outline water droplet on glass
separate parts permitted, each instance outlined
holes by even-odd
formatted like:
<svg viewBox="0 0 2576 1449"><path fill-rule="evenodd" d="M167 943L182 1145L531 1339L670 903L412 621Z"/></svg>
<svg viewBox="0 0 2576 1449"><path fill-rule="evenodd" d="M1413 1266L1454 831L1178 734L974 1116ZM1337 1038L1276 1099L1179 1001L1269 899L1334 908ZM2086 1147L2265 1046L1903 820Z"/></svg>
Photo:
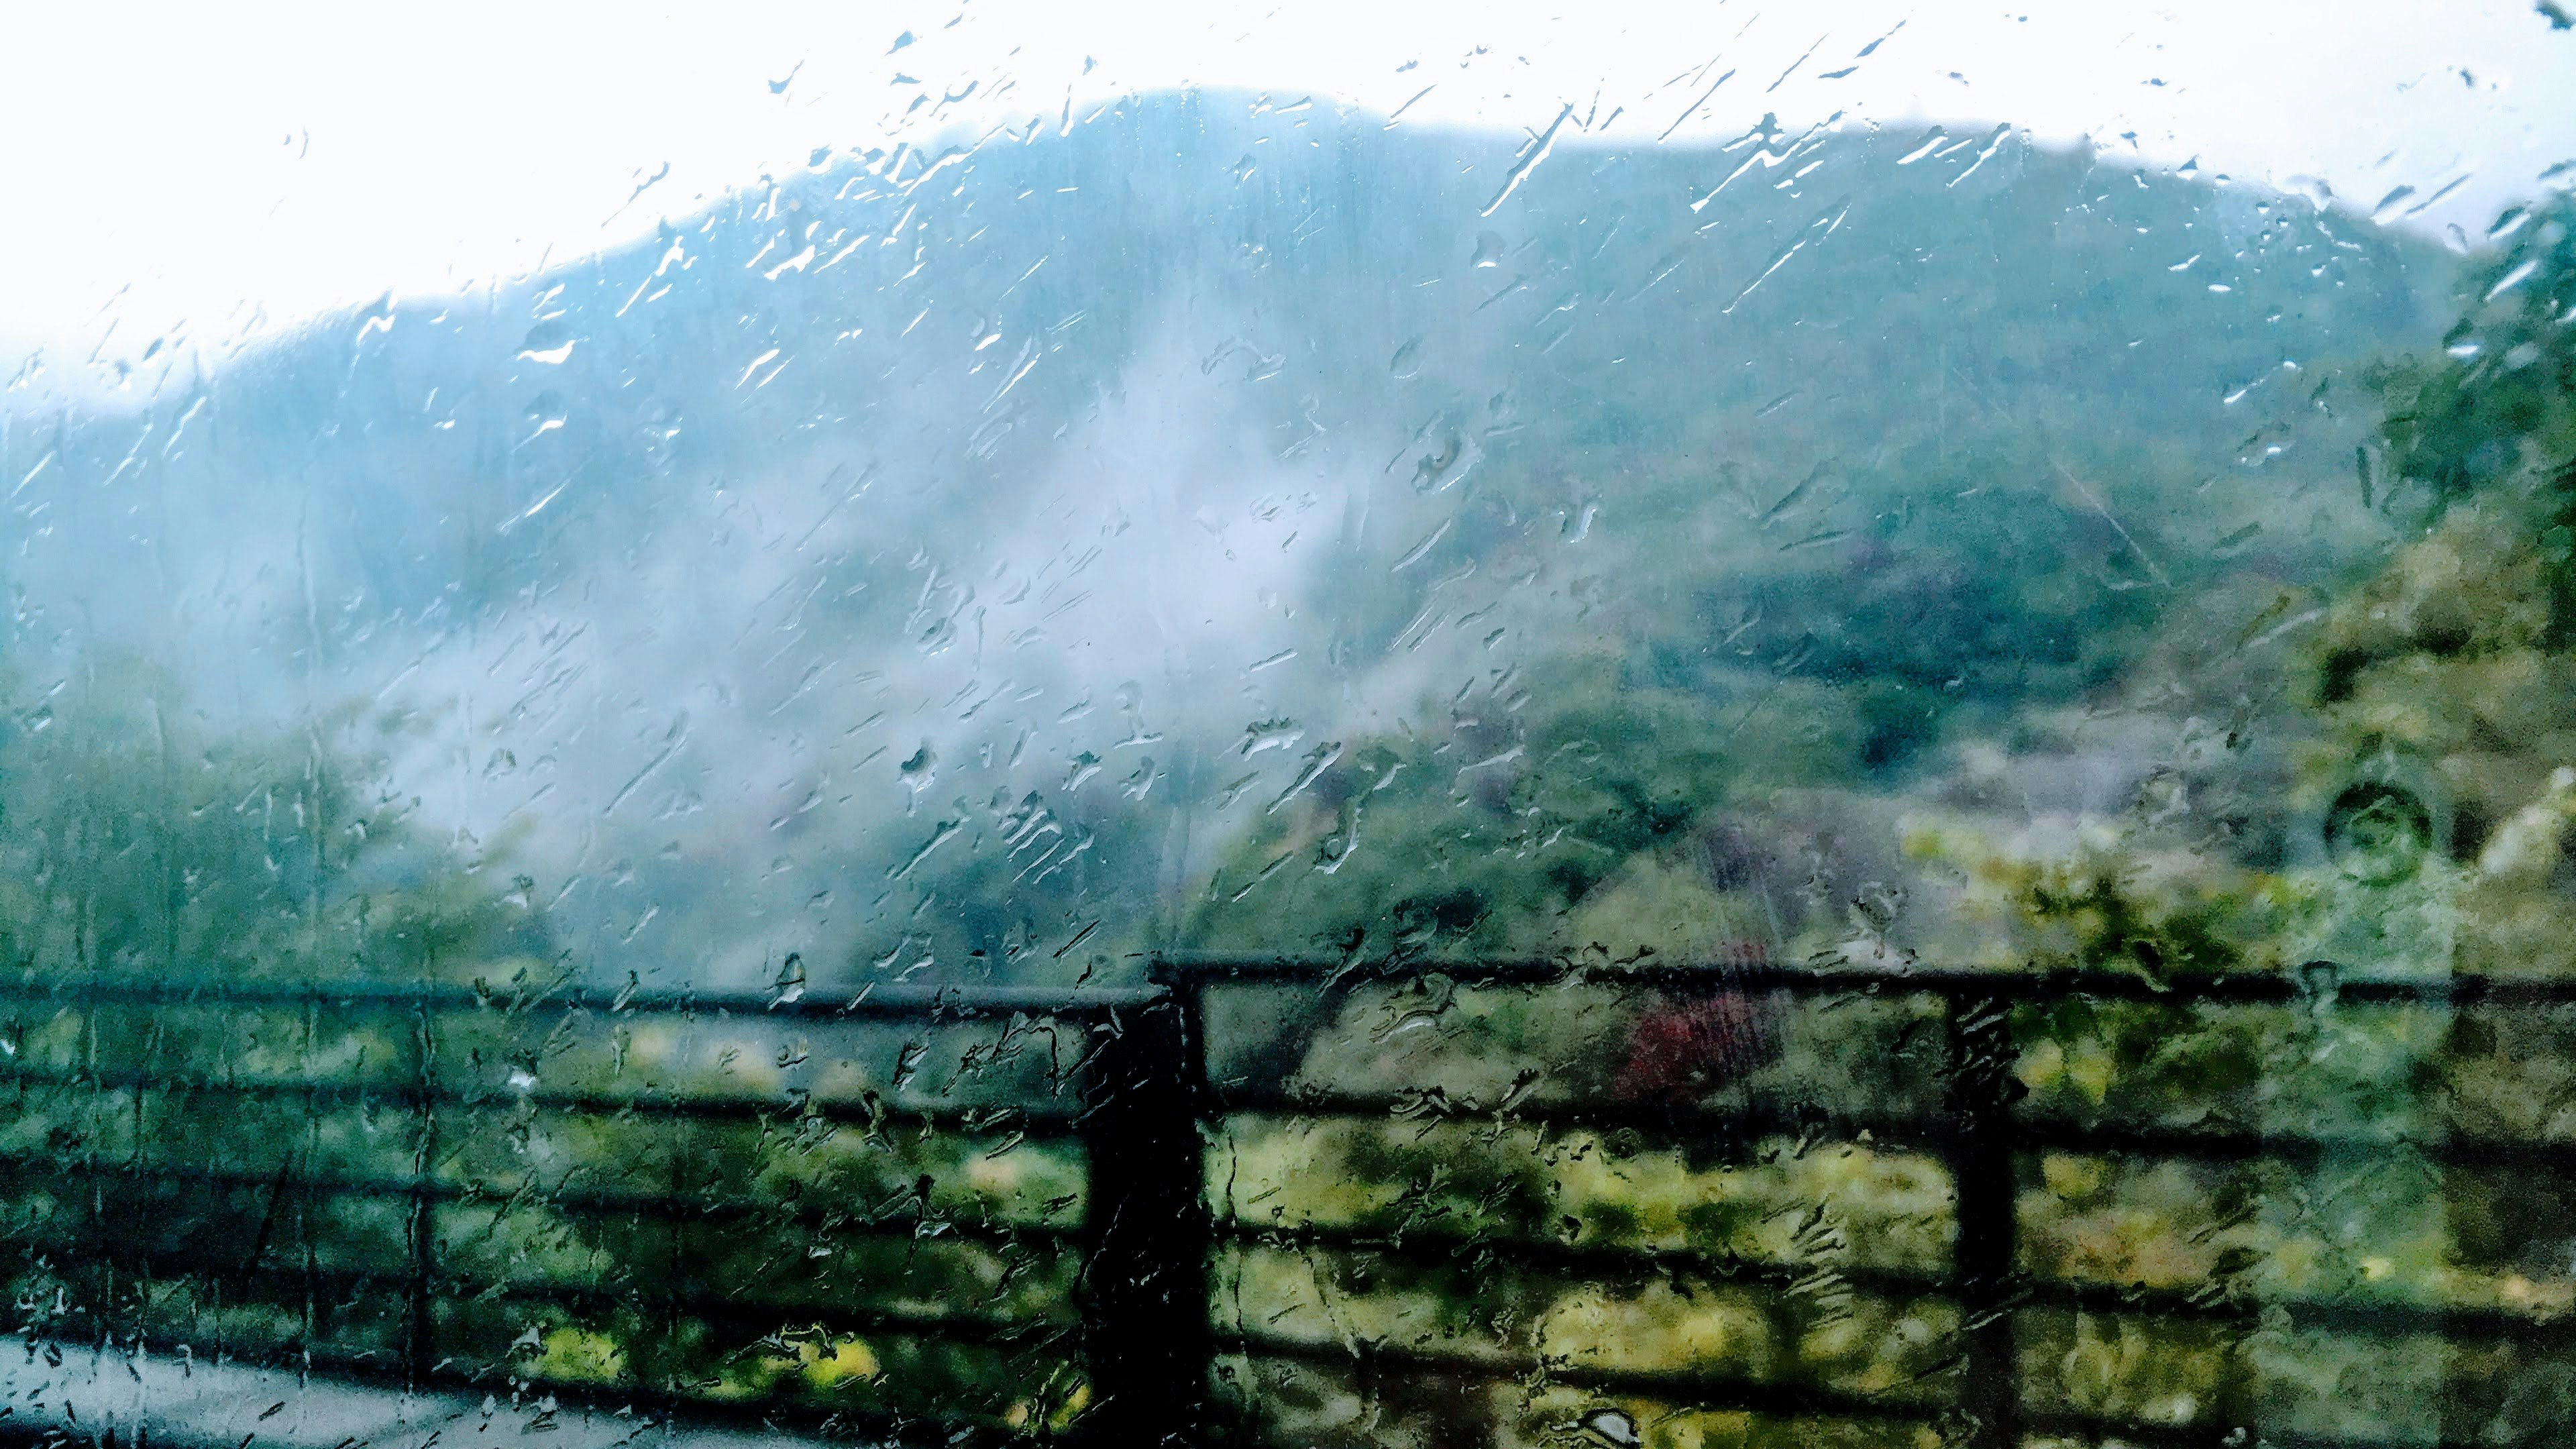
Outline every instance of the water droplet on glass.
<svg viewBox="0 0 2576 1449"><path fill-rule="evenodd" d="M548 389L531 399L525 406L524 415L532 426L530 438L563 427L568 417L568 405L560 393Z"/></svg>
<svg viewBox="0 0 2576 1449"><path fill-rule="evenodd" d="M1581 1429L1617 1449L1634 1449L1643 1442L1635 1419L1625 1411L1615 1408L1602 1408L1588 1414L1578 1423Z"/></svg>
<svg viewBox="0 0 2576 1449"><path fill-rule="evenodd" d="M575 342L568 324L559 319L539 323L529 330L517 355L521 359L549 365L560 365L568 359L574 350Z"/></svg>
<svg viewBox="0 0 2576 1449"><path fill-rule="evenodd" d="M898 765L898 776L901 782L916 795L935 781L938 761L938 754L926 739L915 752Z"/></svg>

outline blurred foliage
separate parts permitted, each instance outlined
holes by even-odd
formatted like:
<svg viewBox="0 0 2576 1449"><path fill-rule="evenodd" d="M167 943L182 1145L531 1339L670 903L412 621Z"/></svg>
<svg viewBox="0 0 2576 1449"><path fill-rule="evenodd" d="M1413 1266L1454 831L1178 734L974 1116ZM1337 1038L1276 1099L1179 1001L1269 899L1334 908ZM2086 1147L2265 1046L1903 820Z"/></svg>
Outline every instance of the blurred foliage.
<svg viewBox="0 0 2576 1449"><path fill-rule="evenodd" d="M0 945L14 973L202 974L210 978L470 981L544 969L552 954L539 906L507 871L507 844L434 840L411 823L413 803L385 791L383 766L402 724L353 709L321 714L300 730L265 736L212 736L171 682L138 661L93 658L40 688L21 677L9 691L20 697L0 735Z"/></svg>

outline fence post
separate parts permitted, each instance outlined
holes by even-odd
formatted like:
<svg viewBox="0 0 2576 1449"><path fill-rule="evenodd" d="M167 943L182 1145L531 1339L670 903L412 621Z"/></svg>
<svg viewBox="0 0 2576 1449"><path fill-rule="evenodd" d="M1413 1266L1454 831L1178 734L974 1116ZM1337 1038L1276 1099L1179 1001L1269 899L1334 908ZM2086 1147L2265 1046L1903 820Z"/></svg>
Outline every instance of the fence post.
<svg viewBox="0 0 2576 1449"><path fill-rule="evenodd" d="M1079 1297L1093 1403L1081 1420L1085 1442L1126 1449L1202 1443L1211 1359L1207 1280L1211 1228L1203 1193L1204 1172L1200 1106L1205 1073L1196 988L1184 980L1169 998L1113 1017L1091 1065L1083 1135L1088 1161L1087 1249Z"/></svg>
<svg viewBox="0 0 2576 1449"><path fill-rule="evenodd" d="M425 989L416 994L413 1006L415 1081L413 1085L415 1141L411 1191L407 1208L405 1311L405 1383L408 1391L425 1391L435 1368L435 1219L430 1185L436 1162L435 1026L429 995Z"/></svg>
<svg viewBox="0 0 2576 1449"><path fill-rule="evenodd" d="M1959 1406L1974 1424L1968 1442L1976 1449L2016 1449L2020 1441L2021 1389L2014 1320L2017 1255L2017 1183L2010 1108L2016 1086L2009 1000L1964 991L1947 999L1948 1107L1955 1131L1945 1158L1955 1191L1956 1235L1953 1270L1960 1302L1966 1356Z"/></svg>

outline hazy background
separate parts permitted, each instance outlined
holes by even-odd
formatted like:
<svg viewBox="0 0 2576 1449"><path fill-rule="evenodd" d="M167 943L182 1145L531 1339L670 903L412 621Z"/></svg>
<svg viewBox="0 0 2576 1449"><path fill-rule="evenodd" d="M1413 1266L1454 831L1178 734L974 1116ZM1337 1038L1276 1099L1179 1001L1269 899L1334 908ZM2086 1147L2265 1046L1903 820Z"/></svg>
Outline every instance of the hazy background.
<svg viewBox="0 0 2576 1449"><path fill-rule="evenodd" d="M834 151L972 141L1013 119L1142 91L1198 86L1345 101L1421 124L1539 132L1568 104L1603 118L1599 137L1631 144L1730 136L1772 112L1793 129L1836 115L1887 125L2006 121L2049 143L2084 138L2164 167L2189 163L2283 190L2326 186L2367 211L2406 187L2387 218L2424 229L2482 223L2572 154L2562 117L2576 58L2526 0L2473 0L2430 13L2403 0L2326 6L2299 0L2100 6L1658 4L1418 6L1132 3L1075 10L1044 4L524 5L475 2L417 9L284 3L51 7L17 18L0 70L0 202L16 220L0 243L0 354L13 375L41 349L45 389L93 389L110 362L227 355L246 340L379 295L444 295L649 236L654 225Z"/></svg>
<svg viewBox="0 0 2576 1449"><path fill-rule="evenodd" d="M2452 272L2513 201L2563 185L2576 51L2522 5L2445 12L2216 5L2060 15L1931 7L1417 10L1125 8L1105 17L977 3L907 12L778 7L754 15L445 7L401 23L315 9L90 11L48 19L5 60L0 425L19 687L32 711L117 657L149 662L151 710L364 761L372 793L548 919L577 970L757 980L798 952L849 970L985 973L1003 956L1060 972L1209 929L1209 912L1350 855L1369 741L1440 740L1455 809L1519 810L1542 706L1595 688L1664 689L1738 753L1796 749L1860 710L1854 694L1802 723L1771 711L1827 640L1885 720L1838 770L1906 769L1963 699L1995 713L2098 686L2130 666L2035 641L2013 609L2059 609L2071 640L2263 535L2259 567L2296 578L2388 536L2347 494L2366 420L2327 385L2338 370L2434 339ZM2154 752L2136 743L2093 765L2107 800ZM2028 597L1962 604L1996 578Z"/></svg>

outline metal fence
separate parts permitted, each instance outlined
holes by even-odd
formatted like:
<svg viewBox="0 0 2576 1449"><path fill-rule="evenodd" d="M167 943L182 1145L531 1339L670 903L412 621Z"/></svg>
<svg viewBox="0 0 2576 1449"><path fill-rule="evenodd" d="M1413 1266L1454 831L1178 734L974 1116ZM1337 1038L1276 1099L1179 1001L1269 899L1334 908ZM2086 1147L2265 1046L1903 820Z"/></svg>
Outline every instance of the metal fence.
<svg viewBox="0 0 2576 1449"><path fill-rule="evenodd" d="M1556 962L1441 965L1456 982L1546 988L1584 979L1680 992L1769 991L1798 1000L1904 995L1935 998L1943 1035L1940 1108L1907 1116L1739 1106L1716 1112L1594 1101L1470 1109L1465 1114L1565 1131L1632 1128L1666 1140L1760 1134L1868 1142L1937 1156L1953 1188L1955 1236L1946 1273L1838 1270L1861 1287L1899 1293L1937 1292L1958 1304L1964 1327L1948 1402L1929 1410L1918 1396L1863 1396L1820 1388L1476 1358L1465 1362L1388 1347L1360 1349L1393 1365L1560 1382L1658 1403L1752 1410L1769 1415L1940 1423L1948 1442L1998 1449L2033 1435L2179 1446L2438 1444L2454 1442L2433 1425L2388 1424L2388 1438L2332 1438L2267 1427L2257 1436L2219 1412L2176 1423L2092 1413L2027 1392L2021 1328L2029 1315L2054 1309L2381 1337L2419 1331L2447 1340L2576 1345L2576 1321L2505 1309L2439 1306L2388 1300L2254 1298L2197 1285L2188 1290L2072 1280L2025 1271L2021 1195L2034 1154L2056 1151L2213 1163L2274 1159L2296 1164L2334 1153L2502 1168L2562 1178L2576 1165L2576 1142L2439 1134L2404 1140L2373 1134L2046 1121L2018 1113L2014 1011L2073 999L2144 1003L2166 1008L2411 1004L2447 1009L2537 1010L2576 1002L2576 981L2458 976L2408 980L2344 980L2325 962L2292 976L2268 973L2163 980L2097 971L1942 970L1914 965L1611 968L1584 974ZM1185 1033L1203 1016L1209 993L1247 982L1322 984L1354 973L1310 964L1207 958L1166 963L1156 975L1173 988ZM1333 1092L1282 1093L1274 1082L1209 1085L1200 1112L1374 1118L1419 1104ZM1575 1273L1611 1274L1641 1255L1524 1242L1510 1251L1550 1258ZM1234 1332L1218 1348L1342 1360L1350 1350ZM1417 968L1360 968L1358 976L1397 976ZM1414 1239L1410 1251L1438 1253L1443 1244ZM1409 1245L1378 1238L1369 1247L1402 1250ZM2474 1443L2518 1442L2477 1433Z"/></svg>
<svg viewBox="0 0 2576 1449"><path fill-rule="evenodd" d="M980 1425L1122 1443L1201 1443L1250 1431L1221 1368L1261 1360L1550 1384L1622 1399L1792 1417L1935 1425L1949 1442L1995 1449L2037 1437L2239 1447L2258 1442L2225 1404L2162 1420L2083 1410L2034 1386L2027 1340L2034 1314L2066 1312L2525 1346L2576 1344L2568 1320L2537 1312L2331 1295L2311 1300L2103 1282L2033 1271L2024 1252L2023 1196L2038 1153L2217 1163L2375 1153L2561 1179L2576 1162L2576 1145L2554 1139L2063 1122L2017 1110L2015 1014L2075 999L2197 1010L2339 1002L2542 1013L2576 1004L2576 982L2475 977L2347 982L2330 970L2156 981L2133 975L1885 967L1573 968L1557 962L1337 966L1260 958L1158 960L1147 987L1069 992L876 988L851 1001L791 991L740 996L79 980L0 984L10 1023L0 1078L18 1105L0 1170L12 1248L68 1285L52 1333L146 1334L155 1284L186 1282L194 1304L257 1296L296 1330L271 1346L323 1370L399 1384L527 1382L528 1359L491 1353L492 1306L536 1302L624 1315L631 1331L784 1348L779 1325L990 1348L1006 1376L1053 1358L1076 1364L1089 1409L1055 1416L850 1407L828 1392L600 1369L587 1389L602 1401L879 1435ZM1210 1142L1249 1121L1383 1120L1423 1102L1210 1071L1211 1001L1241 987L1341 992L1431 976L1467 987L1538 990L1587 982L1667 993L1758 992L1801 1003L1897 997L1925 1003L1939 1021L1938 1103L1923 1111L1565 1099L1434 1103L1438 1116L1562 1133L1631 1131L1661 1142L1774 1135L1868 1144L1937 1158L1954 1198L1946 1268L1832 1270L1862 1290L1936 1297L1956 1305L1959 1333L1933 1397L1507 1356L1395 1343L1318 1342L1212 1316L1212 1262L1233 1245L1434 1257L1455 1249L1434 1236L1249 1223L1215 1212L1206 1191ZM710 1122L773 1146L811 1130L1058 1142L1081 1160L1081 1209L1018 1215L938 1209L928 1175L909 1199L854 1201L791 1191L759 1196L678 1145L660 1188L553 1182L450 1149L474 1138L515 1143L568 1121L648 1144ZM545 1054L600 1047L599 1025L984 1030L1003 1043L1047 1035L1044 1066L930 1100L882 1091L550 1088ZM690 1273L691 1233L777 1234L802 1223L830 1241L972 1242L1065 1286L1059 1309L851 1301L843 1281L749 1274L712 1287ZM668 1263L567 1270L573 1255L497 1267L460 1248L472 1223L525 1206L577 1223L653 1224ZM1579 1280L1663 1264L1785 1284L1799 1267L1532 1239L1493 1247ZM2505 1442L2487 1433L2392 1424L2389 1437L2330 1438L2262 1427L2259 1442L2303 1446Z"/></svg>
<svg viewBox="0 0 2576 1449"><path fill-rule="evenodd" d="M1077 1286L1080 1313L994 1310L932 1274L913 1291L864 1296L780 1253L749 1274L694 1270L739 1244L805 1233L848 1254L878 1242L900 1251L907 1274L927 1243L1068 1283L1083 1262L1137 1255L1121 1238L1138 1212L999 1214L932 1203L930 1181L901 1196L766 1191L742 1178L745 1155L819 1129L914 1143L935 1136L1061 1144L1094 1163L1094 1194L1141 1206L1154 1187L1124 1165L1179 1155L1152 1111L1164 1098L1123 1085L1168 1070L1138 1059L1153 1034L1121 1023L1171 1006L1158 988L1062 992L889 988L828 1002L787 992L718 994L83 979L0 984L0 1087L10 1094L0 1184L16 1266L62 1284L57 1305L30 1333L156 1339L158 1351L242 1355L396 1387L504 1387L531 1379L506 1330L559 1310L641 1340L695 1332L738 1354L793 1327L992 1349L986 1376L1022 1374L1031 1358L1085 1358L1100 1389L1139 1379L1135 1341L1082 1331L1134 1317L1132 1300L1160 1280L1094 1275ZM884 1028L905 1041L935 1030L1049 1034L1046 1069L1001 1091L912 1094L634 1084L632 1073L555 1069L565 1046L600 1048L608 1028L715 1031ZM828 1432L910 1433L917 1416L689 1376L575 1373L548 1393ZM593 1132L586 1156L611 1161L565 1178L525 1164L531 1137ZM598 1264L598 1246L497 1254L493 1243L566 1230L604 1235L639 1261ZM153 1311L174 1293L187 1299L180 1328Z"/></svg>

